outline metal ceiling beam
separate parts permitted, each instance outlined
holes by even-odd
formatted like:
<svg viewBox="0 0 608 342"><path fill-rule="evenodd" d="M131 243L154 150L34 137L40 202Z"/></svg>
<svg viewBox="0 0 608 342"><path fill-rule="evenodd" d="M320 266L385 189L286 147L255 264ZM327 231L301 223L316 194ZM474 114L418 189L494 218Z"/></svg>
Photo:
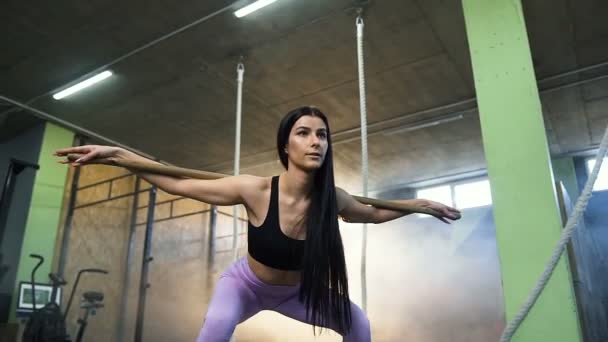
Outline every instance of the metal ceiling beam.
<svg viewBox="0 0 608 342"><path fill-rule="evenodd" d="M48 113L29 106L28 105L1 95L0 94L0 99L17 107L25 110L42 119L82 135L89 138L95 139L103 143L124 148L151 159L158 160L152 156L106 137L66 121Z"/></svg>

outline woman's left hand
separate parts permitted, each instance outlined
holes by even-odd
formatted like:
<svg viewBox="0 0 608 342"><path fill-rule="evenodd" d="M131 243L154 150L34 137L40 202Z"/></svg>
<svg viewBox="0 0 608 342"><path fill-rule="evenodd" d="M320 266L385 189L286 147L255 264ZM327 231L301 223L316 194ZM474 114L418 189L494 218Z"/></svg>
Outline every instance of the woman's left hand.
<svg viewBox="0 0 608 342"><path fill-rule="evenodd" d="M417 199L418 205L423 208L431 209L436 214L430 214L445 223L449 224L450 223L447 219L453 220L457 220L461 218L461 212L454 208L445 205L441 203L423 199Z"/></svg>

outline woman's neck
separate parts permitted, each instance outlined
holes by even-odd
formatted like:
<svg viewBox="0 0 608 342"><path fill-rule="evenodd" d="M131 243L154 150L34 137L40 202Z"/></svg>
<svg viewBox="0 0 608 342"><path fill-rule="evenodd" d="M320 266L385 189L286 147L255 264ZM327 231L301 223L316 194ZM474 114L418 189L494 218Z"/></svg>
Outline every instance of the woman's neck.
<svg viewBox="0 0 608 342"><path fill-rule="evenodd" d="M283 193L296 200L309 198L312 188L314 185L314 177L315 173L311 172L306 172L295 167L293 167L284 172L281 178L283 184L279 186Z"/></svg>

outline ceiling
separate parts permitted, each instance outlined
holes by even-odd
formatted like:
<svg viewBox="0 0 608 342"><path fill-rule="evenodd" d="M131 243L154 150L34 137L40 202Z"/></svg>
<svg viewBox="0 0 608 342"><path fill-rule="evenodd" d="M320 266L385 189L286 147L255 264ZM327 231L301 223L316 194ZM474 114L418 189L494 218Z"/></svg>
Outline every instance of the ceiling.
<svg viewBox="0 0 608 342"><path fill-rule="evenodd" d="M365 53L369 134L369 189L388 190L434 178L469 174L486 168L463 15L460 0L282 0L239 20L231 12L242 5L226 0L191 1L139 0L124 2L104 0L43 2L36 5L9 0L0 14L2 51L0 55L0 95L25 103L68 122L176 165L230 174L233 162L236 91L236 66L242 55L245 68L241 157L242 173L268 175L280 172L274 146L277 123L285 112L300 105L315 104L328 115L333 133L337 184L356 194L361 191L358 86L355 31L356 8L363 6L365 19ZM597 146L608 120L608 52L608 2L600 0L522 1L542 103L550 151L555 155L574 153ZM52 100L52 92L105 65L116 74L104 82L61 101ZM33 116L0 101L0 136L7 137L37 122ZM390 133L395 129L432 121L454 113L462 113L462 119L420 129ZM133 54L128 53L198 19L199 23Z"/></svg>

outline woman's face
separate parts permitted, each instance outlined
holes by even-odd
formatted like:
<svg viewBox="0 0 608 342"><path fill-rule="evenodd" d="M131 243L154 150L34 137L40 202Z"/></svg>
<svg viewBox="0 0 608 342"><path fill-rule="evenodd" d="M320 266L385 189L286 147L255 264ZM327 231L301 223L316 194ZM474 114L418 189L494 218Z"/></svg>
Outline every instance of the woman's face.
<svg viewBox="0 0 608 342"><path fill-rule="evenodd" d="M288 141L285 147L288 157L289 163L305 171L311 171L319 169L322 165L328 148L327 132L327 128L324 122L321 118L309 115L304 115L296 121L291 130Z"/></svg>

